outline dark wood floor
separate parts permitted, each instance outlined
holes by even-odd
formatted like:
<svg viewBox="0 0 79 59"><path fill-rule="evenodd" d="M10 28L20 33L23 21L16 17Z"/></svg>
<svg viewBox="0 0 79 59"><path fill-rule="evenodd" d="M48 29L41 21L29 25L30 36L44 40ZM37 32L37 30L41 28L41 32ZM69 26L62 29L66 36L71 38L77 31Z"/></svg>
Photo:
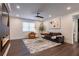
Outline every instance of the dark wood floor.
<svg viewBox="0 0 79 59"><path fill-rule="evenodd" d="M72 45L67 43L65 43L59 46L53 47L43 51L37 53L31 54L30 53L28 49L27 50L27 46L26 48L22 40L12 40L11 42L11 46L8 53L8 56L32 56L30 55L35 56L78 56L79 54L79 45L77 44Z"/></svg>

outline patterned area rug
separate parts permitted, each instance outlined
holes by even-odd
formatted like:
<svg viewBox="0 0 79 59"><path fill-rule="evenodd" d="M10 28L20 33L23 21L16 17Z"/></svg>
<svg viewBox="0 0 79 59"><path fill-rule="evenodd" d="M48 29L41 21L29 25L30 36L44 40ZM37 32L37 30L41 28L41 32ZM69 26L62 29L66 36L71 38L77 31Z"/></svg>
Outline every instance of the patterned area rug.
<svg viewBox="0 0 79 59"><path fill-rule="evenodd" d="M24 39L23 41L26 47L27 47L31 54L45 50L49 48L57 46L61 44L62 43L57 43L44 39Z"/></svg>

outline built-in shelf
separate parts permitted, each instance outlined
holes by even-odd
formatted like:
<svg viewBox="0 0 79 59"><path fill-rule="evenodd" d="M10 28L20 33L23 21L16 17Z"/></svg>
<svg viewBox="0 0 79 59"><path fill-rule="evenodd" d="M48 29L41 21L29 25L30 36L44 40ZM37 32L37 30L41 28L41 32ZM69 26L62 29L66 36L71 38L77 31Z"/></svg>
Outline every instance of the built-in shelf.
<svg viewBox="0 0 79 59"><path fill-rule="evenodd" d="M9 36L7 36L7 37L3 39L2 44L3 42L2 46L6 46L5 45L8 41L9 40Z"/></svg>
<svg viewBox="0 0 79 59"><path fill-rule="evenodd" d="M1 31L0 29L0 34L3 34L1 35L0 36L0 53L2 53L2 56L4 54L6 50L5 46L6 47L8 47L7 43L11 43L9 42L10 38L10 34L9 21L9 14L8 10L6 6L6 4L2 3L0 3L0 25ZM6 37L6 35L7 35L7 36ZM4 50L4 53L3 52Z"/></svg>

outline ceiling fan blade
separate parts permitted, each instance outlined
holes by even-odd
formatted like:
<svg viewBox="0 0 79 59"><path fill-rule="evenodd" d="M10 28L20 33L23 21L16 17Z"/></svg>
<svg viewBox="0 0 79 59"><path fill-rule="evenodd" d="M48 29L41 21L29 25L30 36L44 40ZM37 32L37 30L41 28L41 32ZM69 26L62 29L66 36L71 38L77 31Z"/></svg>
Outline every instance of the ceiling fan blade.
<svg viewBox="0 0 79 59"><path fill-rule="evenodd" d="M40 18L45 18L42 16L36 15L38 16L34 16Z"/></svg>

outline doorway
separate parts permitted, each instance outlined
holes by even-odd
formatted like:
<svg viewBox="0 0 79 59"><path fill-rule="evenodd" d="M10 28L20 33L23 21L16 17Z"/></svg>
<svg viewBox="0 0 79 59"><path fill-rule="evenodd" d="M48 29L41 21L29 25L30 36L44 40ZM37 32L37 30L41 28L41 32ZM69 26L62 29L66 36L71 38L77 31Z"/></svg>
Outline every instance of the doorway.
<svg viewBox="0 0 79 59"><path fill-rule="evenodd" d="M77 23L78 29L78 33L76 34L78 34L77 38L78 36L77 40L79 44L79 18L77 22L78 24Z"/></svg>
<svg viewBox="0 0 79 59"><path fill-rule="evenodd" d="M79 39L78 34L79 36L78 32L79 34L79 16L78 18L79 15L75 15L73 19L73 43L79 43Z"/></svg>

